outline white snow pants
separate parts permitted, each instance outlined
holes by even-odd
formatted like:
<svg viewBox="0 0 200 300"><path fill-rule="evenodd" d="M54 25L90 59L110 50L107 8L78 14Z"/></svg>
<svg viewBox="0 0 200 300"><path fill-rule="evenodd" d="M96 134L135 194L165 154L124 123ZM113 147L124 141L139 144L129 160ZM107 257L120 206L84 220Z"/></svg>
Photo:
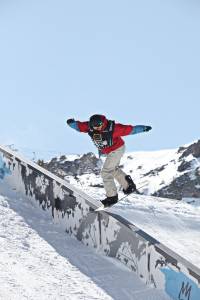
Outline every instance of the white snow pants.
<svg viewBox="0 0 200 300"><path fill-rule="evenodd" d="M125 151L125 145L123 145L123 146L117 149L106 155L106 159L102 169L101 174L103 181L106 194L107 197L111 197L117 195L117 188L114 180L115 178L118 182L123 188L123 189L127 189L128 188L128 184L125 178L127 174L122 171L119 167L120 161Z"/></svg>

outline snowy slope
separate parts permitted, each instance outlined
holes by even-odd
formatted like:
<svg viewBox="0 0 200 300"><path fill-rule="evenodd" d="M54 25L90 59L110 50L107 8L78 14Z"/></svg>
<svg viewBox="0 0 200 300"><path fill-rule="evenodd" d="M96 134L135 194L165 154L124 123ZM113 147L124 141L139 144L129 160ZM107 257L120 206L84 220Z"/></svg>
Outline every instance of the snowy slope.
<svg viewBox="0 0 200 300"><path fill-rule="evenodd" d="M145 196L129 195L128 197L111 208L110 210L121 215L146 232L170 248L175 252L183 257L198 267L200 267L200 199L185 199L181 201L149 196ZM95 187L90 187L97 183L101 184L101 179L96 180L96 176L92 174L90 175L83 175L78 177L78 181L72 177L67 177L70 182L82 189L91 196L99 200L105 197L104 190L103 188ZM122 197L124 196L121 191L118 196Z"/></svg>
<svg viewBox="0 0 200 300"><path fill-rule="evenodd" d="M19 204L20 199L6 199L0 196L0 242L1 246L0 259L1 270L0 275L0 299L108 299L168 299L159 291L155 291L146 287L131 273L109 259L95 254L93 250L87 248L64 233L57 224L53 224L51 219L43 212L34 209L31 204L23 201ZM200 202L198 198L191 199L187 198L180 201L147 196L130 195L109 210L124 217L200 268ZM180 159L180 154L177 149L163 151L126 154L122 160L123 167L126 172L132 175L137 184L145 194L152 192L164 184L168 184L179 174L178 167L183 163ZM66 176L67 180L72 184L98 200L105 197L101 176L90 173L79 176ZM189 172L199 167L199 158L194 159L194 155L187 155L183 162L191 162ZM66 159L73 161L81 156L74 156ZM119 196L124 194L119 190ZM188 168L183 172L188 172Z"/></svg>
<svg viewBox="0 0 200 300"><path fill-rule="evenodd" d="M112 211L120 214L137 226L145 231L198 267L200 267L200 186L200 176L197 171L200 170L200 141L196 141L191 144L185 145L178 149L174 149L146 152L138 152L126 153L121 160L121 166L126 173L131 175L136 184L139 189L147 197L130 196L123 201L113 207ZM105 197L101 176L97 175L88 170L87 174L72 176L65 176L65 179L91 196L99 200ZM170 185L174 186L174 195L178 191L183 190L188 194L192 194L195 188L196 198L184 198L180 201L166 198L151 197L150 195ZM65 160L56 157L57 168L70 159L66 155ZM87 164L84 160L80 164ZM118 195L123 196L120 190ZM76 162L79 156L75 156Z"/></svg>
<svg viewBox="0 0 200 300"><path fill-rule="evenodd" d="M0 196L0 243L1 247L0 256L0 299L4 300L43 299L68 299L72 300L83 299L111 299L124 300L128 299L147 300L164 300L170 299L160 291L148 287L142 283L134 273L128 270L113 260L99 255L76 240L70 237L60 228L58 224L53 224L51 218L44 212L34 208L32 203L19 199L10 199Z"/></svg>

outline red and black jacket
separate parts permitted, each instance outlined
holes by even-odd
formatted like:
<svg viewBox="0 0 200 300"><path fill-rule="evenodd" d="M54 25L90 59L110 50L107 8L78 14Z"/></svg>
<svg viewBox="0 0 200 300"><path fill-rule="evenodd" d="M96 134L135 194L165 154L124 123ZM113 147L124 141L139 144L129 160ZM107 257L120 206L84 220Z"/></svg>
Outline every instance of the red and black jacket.
<svg viewBox="0 0 200 300"><path fill-rule="evenodd" d="M89 123L87 120L86 122L74 121L75 122L69 125L78 131L85 133L87 133L91 138L94 143L102 154L108 154L124 145L124 140L120 137L125 136L126 136L133 133L133 128L135 128L131 125L125 125L109 120L107 120L105 116L102 115L103 126L101 130L99 131L90 128Z"/></svg>

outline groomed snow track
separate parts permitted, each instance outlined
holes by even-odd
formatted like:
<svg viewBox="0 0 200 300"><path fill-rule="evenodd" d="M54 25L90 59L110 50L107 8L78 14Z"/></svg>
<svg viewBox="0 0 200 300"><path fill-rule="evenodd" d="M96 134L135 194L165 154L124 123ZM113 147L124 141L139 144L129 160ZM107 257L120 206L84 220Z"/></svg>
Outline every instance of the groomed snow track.
<svg viewBox="0 0 200 300"><path fill-rule="evenodd" d="M27 198L35 203L49 214L60 223L64 230L69 234L74 236L88 246L94 247L101 253L117 259L134 272L147 284L163 290L173 299L178 300L200 300L200 270L168 248L120 216L107 211L95 212L94 210L99 206L99 202L93 199L68 183L32 162L19 156L18 154L3 146L0 146L0 187L2 195L15 197L18 195L22 198Z"/></svg>

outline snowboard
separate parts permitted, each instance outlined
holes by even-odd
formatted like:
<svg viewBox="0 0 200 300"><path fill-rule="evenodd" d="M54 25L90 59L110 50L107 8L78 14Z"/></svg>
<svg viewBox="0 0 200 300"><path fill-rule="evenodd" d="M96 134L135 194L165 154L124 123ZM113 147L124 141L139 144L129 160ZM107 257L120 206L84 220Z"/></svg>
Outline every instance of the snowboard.
<svg viewBox="0 0 200 300"><path fill-rule="evenodd" d="M127 194L119 199L116 203L109 205L104 206L103 204L99 207L96 209L95 208L95 212L102 211L103 211L110 208L126 198L127 197L132 194L136 194L141 195L143 194L137 190L135 191L134 192L127 195Z"/></svg>

